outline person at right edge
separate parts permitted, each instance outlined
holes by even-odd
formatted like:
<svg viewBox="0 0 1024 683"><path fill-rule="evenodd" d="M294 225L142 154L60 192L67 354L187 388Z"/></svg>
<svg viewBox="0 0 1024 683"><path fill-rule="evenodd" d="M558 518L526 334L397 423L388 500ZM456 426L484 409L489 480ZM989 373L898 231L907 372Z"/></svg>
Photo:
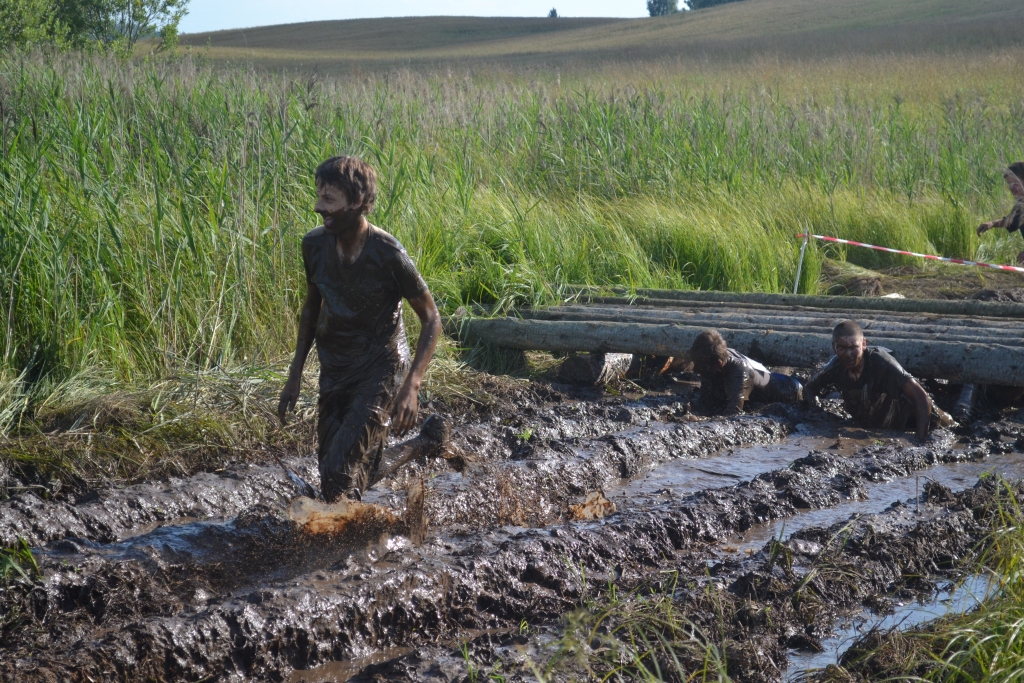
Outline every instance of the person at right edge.
<svg viewBox="0 0 1024 683"><path fill-rule="evenodd" d="M836 355L804 386L804 400L810 402L830 388L835 388L842 396L844 407L860 427L904 430L913 418L918 439L924 441L931 429L940 426L950 426L955 424L949 415L937 407L922 386L884 349L868 346L861 327L854 320L844 320L834 327L832 339Z"/></svg>
<svg viewBox="0 0 1024 683"><path fill-rule="evenodd" d="M343 496L359 500L378 468L390 428L400 435L414 425L418 411L418 391L441 330L440 317L433 298L407 252L392 235L366 221L378 194L374 168L356 157L343 156L326 159L315 171L316 211L324 221L301 240L307 287L300 317L296 353L277 409L283 424L288 410L293 410L299 394L303 366L315 338L320 366L317 430L319 467L323 497L330 503ZM406 298L421 322L421 333L411 366L402 313L402 300Z"/></svg>
<svg viewBox="0 0 1024 683"><path fill-rule="evenodd" d="M1024 162L1015 162L1002 172L1015 202L1008 214L1002 218L984 223L976 229L979 236L993 228L1004 228L1009 232L1020 232L1024 235ZM1024 264L1024 251L1020 251L1016 259L1019 264Z"/></svg>

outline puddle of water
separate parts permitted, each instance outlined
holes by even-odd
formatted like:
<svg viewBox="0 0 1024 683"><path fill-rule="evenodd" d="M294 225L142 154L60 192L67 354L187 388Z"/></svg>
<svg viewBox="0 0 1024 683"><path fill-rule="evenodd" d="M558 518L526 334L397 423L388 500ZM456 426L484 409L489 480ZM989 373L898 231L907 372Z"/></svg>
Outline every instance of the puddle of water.
<svg viewBox="0 0 1024 683"><path fill-rule="evenodd" d="M776 520L770 523L753 527L745 532L731 536L723 544L722 553L749 554L760 550L770 539L792 534L807 527L827 527L846 520L855 515L879 513L898 500L913 506L928 480L944 485L955 492L973 486L981 476L988 473L1001 475L1009 479L1024 479L1024 454L1012 453L1004 455L996 455L981 461L942 464L923 470L919 474L886 482L864 482L867 498L863 500L849 500L831 508L803 511L792 517Z"/></svg>
<svg viewBox="0 0 1024 683"><path fill-rule="evenodd" d="M381 664L406 655L412 652L414 648L404 647L394 647L379 651L364 657L348 660L329 662L309 670L294 670L287 679L287 683L344 683L358 674L366 667L376 664Z"/></svg>
<svg viewBox="0 0 1024 683"><path fill-rule="evenodd" d="M634 502L639 498L680 497L703 490L727 486L751 479L763 473L782 468L812 451L829 449L837 443L836 436L805 435L797 434L780 443L739 448L708 458L671 460L637 479L624 481L607 492ZM840 439L840 448L831 452L850 454L866 444L850 439Z"/></svg>
<svg viewBox="0 0 1024 683"><path fill-rule="evenodd" d="M884 632L894 629L907 630L911 629L950 613L961 613L971 610L984 599L989 589L989 578L982 575L975 575L970 577L959 586L951 586L935 595L931 600L917 601L897 606L893 613L880 617L874 617L866 613L860 613L839 624L833 637L821 642L824 650L818 653L810 653L791 650L788 657L789 665L787 680L791 682L806 681L814 670L837 664L843 653L859 638L872 630Z"/></svg>

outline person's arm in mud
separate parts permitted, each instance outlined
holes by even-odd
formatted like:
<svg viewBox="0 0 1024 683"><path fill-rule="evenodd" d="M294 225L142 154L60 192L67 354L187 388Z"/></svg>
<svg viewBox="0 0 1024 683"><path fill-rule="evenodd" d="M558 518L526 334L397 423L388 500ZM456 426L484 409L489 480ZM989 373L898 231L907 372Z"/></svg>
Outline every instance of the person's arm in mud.
<svg viewBox="0 0 1024 683"><path fill-rule="evenodd" d="M833 363L831 362L810 379L804 387L803 392L803 401L804 405L815 405L818 397L835 382L832 371L833 367Z"/></svg>
<svg viewBox="0 0 1024 683"><path fill-rule="evenodd" d="M918 439L922 441L927 437L929 430L931 418L932 404L931 398L915 379L910 378L903 384L902 393L913 401L915 408L915 412L917 429L916 434Z"/></svg>
<svg viewBox="0 0 1024 683"><path fill-rule="evenodd" d="M726 399L723 415L727 417L737 415L743 412L744 404L749 395L750 383L747 376L747 370L741 367L733 367L723 373L722 380Z"/></svg>
<svg viewBox="0 0 1024 683"><path fill-rule="evenodd" d="M286 422L286 412L294 410L300 392L302 375L305 362L314 341L316 325L320 313L322 302L322 298L319 290L315 284L307 282L307 293L301 310L298 329L296 351L289 371L289 375L281 394L278 409L278 414L283 426Z"/></svg>
<svg viewBox="0 0 1024 683"><path fill-rule="evenodd" d="M411 367L397 395L392 413L394 433L401 435L414 425L418 412L418 394L426 368L433 355L441 329L440 315L429 290L408 300L421 323L421 331Z"/></svg>

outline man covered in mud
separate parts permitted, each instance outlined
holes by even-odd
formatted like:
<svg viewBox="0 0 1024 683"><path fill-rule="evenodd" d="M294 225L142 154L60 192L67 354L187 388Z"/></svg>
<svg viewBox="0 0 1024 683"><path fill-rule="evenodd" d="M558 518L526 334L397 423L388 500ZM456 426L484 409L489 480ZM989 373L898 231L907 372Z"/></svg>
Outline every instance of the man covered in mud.
<svg viewBox="0 0 1024 683"><path fill-rule="evenodd" d="M1015 162L1002 172L1015 202L1008 214L1002 218L984 223L976 229L979 236L992 228L1004 228L1009 232L1020 232L1024 235L1024 162ZM1017 255L1017 263L1024 264L1024 250Z"/></svg>
<svg viewBox="0 0 1024 683"><path fill-rule="evenodd" d="M771 373L766 367L728 347L722 335L717 330L702 330L695 339L689 353L694 369L701 379L701 389L696 408L699 413L710 414L735 415L743 411L746 402L752 398L769 402L796 402L801 400L803 388L799 381L794 378L778 373Z"/></svg>
<svg viewBox="0 0 1024 683"><path fill-rule="evenodd" d="M837 389L842 396L845 408L859 425L866 428L905 429L912 417L915 421L917 438L923 440L934 426L948 426L953 424L952 418L936 406L925 390L885 349L868 346L861 327L855 321L847 320L837 324L833 331L833 347L836 354L808 383L804 389L804 400L811 401L831 387Z"/></svg>
<svg viewBox="0 0 1024 683"><path fill-rule="evenodd" d="M433 354L441 327L439 314L429 290L404 248L393 236L368 222L366 215L372 210L378 190L375 169L356 157L340 156L327 159L314 171L318 200L314 210L323 217L323 224L307 233L301 242L307 289L300 317L296 352L277 408L283 424L287 410L293 410L299 394L303 366L315 338L320 365L320 387L317 428L319 468L324 499L331 502L343 495L358 500L371 482L391 427L400 435L415 423L418 410L418 393L425 370ZM407 299L423 326L411 366L402 315L402 299Z"/></svg>

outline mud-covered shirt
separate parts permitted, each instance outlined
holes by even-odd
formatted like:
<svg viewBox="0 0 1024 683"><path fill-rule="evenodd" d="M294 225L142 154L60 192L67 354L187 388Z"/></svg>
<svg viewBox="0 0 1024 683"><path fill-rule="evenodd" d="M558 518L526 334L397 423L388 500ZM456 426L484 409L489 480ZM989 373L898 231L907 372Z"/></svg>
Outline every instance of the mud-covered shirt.
<svg viewBox="0 0 1024 683"><path fill-rule="evenodd" d="M754 388L765 388L770 380L770 372L761 364L731 349L728 349L729 358L719 371L711 373L701 373L701 390L697 405L699 411L707 413L733 415L741 411Z"/></svg>
<svg viewBox="0 0 1024 683"><path fill-rule="evenodd" d="M427 291L427 286L403 247L393 236L372 225L361 253L350 266L342 265L337 252L335 237L319 227L306 234L301 243L307 283L316 286L322 297L322 304L316 327L315 338L320 365L320 394L351 388L367 381L383 380L409 362L409 350L402 317L401 300L415 298Z"/></svg>
<svg viewBox="0 0 1024 683"><path fill-rule="evenodd" d="M1002 224L1008 232L1021 231L1024 235L1024 200L1017 200L1009 213L1005 217L1000 220Z"/></svg>
<svg viewBox="0 0 1024 683"><path fill-rule="evenodd" d="M860 426L872 428L903 428L913 404L902 392L904 386L912 377L891 355L881 348L869 347L864 351L864 367L860 376L855 380L851 378L836 355L804 387L804 398L811 399L832 386L841 394L845 408Z"/></svg>

